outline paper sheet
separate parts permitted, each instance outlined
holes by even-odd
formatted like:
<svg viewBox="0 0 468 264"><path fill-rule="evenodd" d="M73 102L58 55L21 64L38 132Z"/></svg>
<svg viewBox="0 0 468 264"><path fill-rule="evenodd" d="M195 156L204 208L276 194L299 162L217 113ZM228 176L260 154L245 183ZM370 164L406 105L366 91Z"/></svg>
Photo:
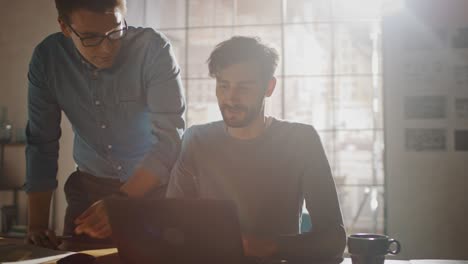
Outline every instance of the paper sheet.
<svg viewBox="0 0 468 264"><path fill-rule="evenodd" d="M74 254L76 254L76 252L68 252L68 253L57 255L47 257L32 259L19 261L9 262L2 262L2 264L35 264L50 263L54 263L58 260L64 257Z"/></svg>
<svg viewBox="0 0 468 264"><path fill-rule="evenodd" d="M410 264L410 261L404 260L392 260L386 259L384 263L385 264ZM352 262L351 258L344 258L343 262L339 263L342 264L352 264ZM419 263L422 264L424 263Z"/></svg>
<svg viewBox="0 0 468 264"><path fill-rule="evenodd" d="M410 260L411 264L468 264L468 260L454 260L436 259L419 259L417 260Z"/></svg>
<svg viewBox="0 0 468 264"><path fill-rule="evenodd" d="M73 254L76 254L76 252L66 252L66 253L50 256L31 259L27 259L23 260L6 262L0 262L0 263L5 264L54 264L60 259ZM106 249L90 250L80 252L91 255L95 257L99 257L107 255L116 253L118 252L117 248L110 248ZM19 249L16 254L23 254L21 255L10 255L13 257L17 256L20 258L29 258L33 255L26 250ZM50 252L51 250L46 249L38 248L38 250L34 247L36 251L45 251Z"/></svg>
<svg viewBox="0 0 468 264"><path fill-rule="evenodd" d="M435 259L426 259L406 260L396 260L386 259L385 264L436 264L468 264L468 260L455 260ZM350 258L345 258L343 262L340 263L342 264L352 264L352 262Z"/></svg>
<svg viewBox="0 0 468 264"><path fill-rule="evenodd" d="M117 248L108 248L110 249L105 249L91 250L81 251L80 253L91 255L97 258L98 257L107 256L105 255L113 254L118 252ZM45 262L42 263L44 264L56 264L59 259L55 259ZM29 264L33 264L35 263L31 263ZM63 257L65 257L64 255Z"/></svg>
<svg viewBox="0 0 468 264"><path fill-rule="evenodd" d="M43 262L47 261L51 258L60 258L67 254L74 253L67 251L61 251L44 248L39 247L31 245L23 244L12 243L7 240L2 239L0 242L0 263L23 263L24 261L41 259L48 258L41 261ZM33 263L42 263L40 262L31 262ZM29 262L24 262L25 263L31 263Z"/></svg>
<svg viewBox="0 0 468 264"><path fill-rule="evenodd" d="M103 249L91 250L81 251L81 253L83 253L91 255L95 257L99 257L107 255L116 253L118 252L117 248L109 248L107 249Z"/></svg>

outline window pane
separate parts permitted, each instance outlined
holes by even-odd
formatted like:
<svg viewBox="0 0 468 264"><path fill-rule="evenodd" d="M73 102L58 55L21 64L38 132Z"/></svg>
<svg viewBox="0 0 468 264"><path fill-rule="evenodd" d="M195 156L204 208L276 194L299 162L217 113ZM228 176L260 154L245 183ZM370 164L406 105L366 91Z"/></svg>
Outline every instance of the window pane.
<svg viewBox="0 0 468 264"><path fill-rule="evenodd" d="M336 183L338 185L361 185L384 184L383 165L383 133L381 130L375 131L342 131L318 130L320 137Z"/></svg>
<svg viewBox="0 0 468 264"><path fill-rule="evenodd" d="M287 15L286 16L286 22L293 23L301 22L322 21L329 21L331 18L331 4L330 0L288 0L286 8Z"/></svg>
<svg viewBox="0 0 468 264"><path fill-rule="evenodd" d="M231 37L233 33L231 29L223 29L210 28L206 29L189 29L189 38L188 43L189 47L188 66L188 74L189 78L209 78L208 67L206 62L210 54L216 45L221 42Z"/></svg>
<svg viewBox="0 0 468 264"><path fill-rule="evenodd" d="M234 5L233 0L189 0L189 21L190 27L199 26L231 25L234 23Z"/></svg>
<svg viewBox="0 0 468 264"><path fill-rule="evenodd" d="M273 26L259 26L255 27L234 27L234 35L249 36L254 36L259 37L262 41L275 48L280 55L280 60L278 66L276 70L276 75L280 75L282 73L282 69L283 65L281 55L281 32L280 28Z"/></svg>
<svg viewBox="0 0 468 264"><path fill-rule="evenodd" d="M380 149L378 155L376 154L378 145L374 144L377 140L382 138L379 134L381 131L376 132L372 131L338 131L336 135L336 169L336 177L342 177L345 184L383 184L383 180L377 172L377 168L381 167L382 160L381 153L382 149Z"/></svg>
<svg viewBox="0 0 468 264"><path fill-rule="evenodd" d="M331 83L331 79L327 78L312 77L306 78L294 78L290 77L285 79L285 118L294 121L313 125L317 130L330 129L333 127L333 108Z"/></svg>
<svg viewBox="0 0 468 264"><path fill-rule="evenodd" d="M265 111L267 115L313 125L318 131L337 186L346 226L349 232L383 232L383 187L361 186L384 183L383 158L382 71L380 5L382 0L272 0L267 2L260 0L153 0L149 1L129 1L128 19L129 25L145 25L161 29L171 41L174 51L182 70L187 101L187 126L222 120L215 96L215 81L208 76L207 58L217 44L235 35L259 36L264 41L277 47L280 54L284 52L276 71L278 77L276 91L266 100ZM281 29L281 6L284 2L285 24ZM187 40L185 26L189 26Z"/></svg>
<svg viewBox="0 0 468 264"><path fill-rule="evenodd" d="M377 130L373 136L374 138L374 159L373 159L375 170L375 174L376 180L378 184L383 184L385 183L384 176L384 135L383 130Z"/></svg>
<svg viewBox="0 0 468 264"><path fill-rule="evenodd" d="M125 18L129 26L134 26L136 27L145 25L144 16L145 9L144 8L144 2L142 1L128 1L127 4L127 12Z"/></svg>
<svg viewBox="0 0 468 264"><path fill-rule="evenodd" d="M335 116L336 120L335 127L338 129L367 129L376 127L374 123L374 115L373 110L374 94L373 81L372 77L335 77L335 102L336 112Z"/></svg>
<svg viewBox="0 0 468 264"><path fill-rule="evenodd" d="M348 0L333 0L333 5L332 9L334 19L339 20L351 20L374 19L379 19L381 14L382 0L356 0L352 1Z"/></svg>
<svg viewBox="0 0 468 264"><path fill-rule="evenodd" d="M285 62L285 71L286 75L316 75L331 74L331 69L330 65L331 59L331 26L324 24L312 24L310 25L293 25L285 26L285 58L283 58Z"/></svg>
<svg viewBox="0 0 468 264"><path fill-rule="evenodd" d="M340 179L339 180L339 175L336 174L336 163L334 147L335 143L335 133L329 130L325 131L318 130L319 135L329 164L336 184L340 184L342 183Z"/></svg>
<svg viewBox="0 0 468 264"><path fill-rule="evenodd" d="M380 35L378 24L374 23L342 23L336 24L335 31L335 52L334 56L335 60L335 68L336 74L378 74L381 68Z"/></svg>
<svg viewBox="0 0 468 264"><path fill-rule="evenodd" d="M234 7L236 16L234 24L238 25L242 25L248 24L252 25L259 24L277 24L281 23L281 0L269 0L266 4L265 0L234 0Z"/></svg>
<svg viewBox="0 0 468 264"><path fill-rule="evenodd" d="M185 17L186 19L185 10L185 0L173 0L169 1L165 0L152 0L150 1L145 1L146 5L146 11L145 15L146 19L146 26L157 28L181 28L185 27Z"/></svg>
<svg viewBox="0 0 468 264"><path fill-rule="evenodd" d="M190 0L189 2L190 14L190 26L209 26L232 25L244 25L249 24L253 25L258 24L279 24L281 21L281 0L271 0L266 5L264 0Z"/></svg>
<svg viewBox="0 0 468 264"><path fill-rule="evenodd" d="M372 80L373 81L374 93L373 109L374 113L375 121L375 127L379 129L383 129L384 124L383 123L383 99L382 95L383 89L382 80L381 76L374 76Z"/></svg>
<svg viewBox="0 0 468 264"><path fill-rule="evenodd" d="M346 229L348 233L384 233L384 191L383 187L371 187L343 186L338 186L337 190L344 221Z"/></svg>
<svg viewBox="0 0 468 264"><path fill-rule="evenodd" d="M165 36L169 39L178 63L180 67L182 72L182 76L184 76L186 70L185 59L185 43L186 45L185 36L185 30L164 30L163 32Z"/></svg>
<svg viewBox="0 0 468 264"><path fill-rule="evenodd" d="M264 27L249 27L221 28L193 29L189 29L189 78L204 78L208 77L208 70L206 61L216 45L223 41L228 39L234 35L257 36L261 38L265 42L275 47L280 53L281 41L281 33L280 29L275 27L266 26ZM275 73L280 74L282 65L281 60Z"/></svg>
<svg viewBox="0 0 468 264"><path fill-rule="evenodd" d="M187 97L187 128L195 124L201 124L221 120L222 118L219 110L215 93L215 79L207 79L205 80L188 80L186 83L188 92Z"/></svg>

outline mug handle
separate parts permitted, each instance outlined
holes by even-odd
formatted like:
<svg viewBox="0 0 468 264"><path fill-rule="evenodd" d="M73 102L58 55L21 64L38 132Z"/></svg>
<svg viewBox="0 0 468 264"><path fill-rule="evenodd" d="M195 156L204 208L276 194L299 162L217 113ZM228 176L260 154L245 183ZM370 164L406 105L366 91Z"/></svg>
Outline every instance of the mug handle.
<svg viewBox="0 0 468 264"><path fill-rule="evenodd" d="M395 255L399 253L401 248L401 246L400 242L392 238L393 239L389 239L389 248L392 244L392 243L396 244L396 246L395 250L392 250L388 249L388 253Z"/></svg>

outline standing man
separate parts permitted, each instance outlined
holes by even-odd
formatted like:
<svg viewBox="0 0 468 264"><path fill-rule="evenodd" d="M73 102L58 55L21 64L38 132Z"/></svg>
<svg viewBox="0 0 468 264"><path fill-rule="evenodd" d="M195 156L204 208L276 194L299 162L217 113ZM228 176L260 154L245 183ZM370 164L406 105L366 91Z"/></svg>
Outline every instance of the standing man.
<svg viewBox="0 0 468 264"><path fill-rule="evenodd" d="M50 35L35 48L31 61L28 75L29 85L28 104L29 118L27 128L27 173L25 187L29 201L29 218L27 242L42 246L55 248L59 243L53 231L48 229L51 196L57 185L57 177L61 113L65 113L71 123L75 134L73 152L77 170L71 174L65 185L65 192L68 205L64 222L64 235L85 234L95 238L106 238L112 233L101 200L106 196L119 195L133 197L154 196L164 192L173 164L177 158L180 147L180 140L185 124L182 116L185 108L179 68L167 38L151 29L128 27L125 20L126 0L55 0L61 32Z"/></svg>
<svg viewBox="0 0 468 264"><path fill-rule="evenodd" d="M208 60L210 75L216 79L216 95L223 119L222 121L191 127L184 135L181 153L173 169L166 196L174 198L194 198L232 200L236 204L240 220L245 254L249 256L262 257L275 257L293 262L306 259L341 260L346 242L346 238L335 186L329 165L316 130L310 125L288 122L265 116L264 110L265 98L270 97L275 89L276 81L274 74L278 61L277 51L255 38L243 37L234 37L217 45ZM304 199L312 222L312 229L308 233L300 234L300 224Z"/></svg>

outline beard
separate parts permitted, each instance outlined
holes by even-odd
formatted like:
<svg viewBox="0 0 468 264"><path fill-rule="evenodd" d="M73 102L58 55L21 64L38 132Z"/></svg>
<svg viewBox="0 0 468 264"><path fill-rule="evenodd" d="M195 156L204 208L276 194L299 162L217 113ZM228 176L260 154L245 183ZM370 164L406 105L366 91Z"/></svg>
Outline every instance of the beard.
<svg viewBox="0 0 468 264"><path fill-rule="evenodd" d="M219 106L224 121L227 126L233 128L241 128L249 126L258 116L264 108L263 96L260 101L252 107L249 108L248 106L238 104L238 105L231 106L226 104L223 104Z"/></svg>

